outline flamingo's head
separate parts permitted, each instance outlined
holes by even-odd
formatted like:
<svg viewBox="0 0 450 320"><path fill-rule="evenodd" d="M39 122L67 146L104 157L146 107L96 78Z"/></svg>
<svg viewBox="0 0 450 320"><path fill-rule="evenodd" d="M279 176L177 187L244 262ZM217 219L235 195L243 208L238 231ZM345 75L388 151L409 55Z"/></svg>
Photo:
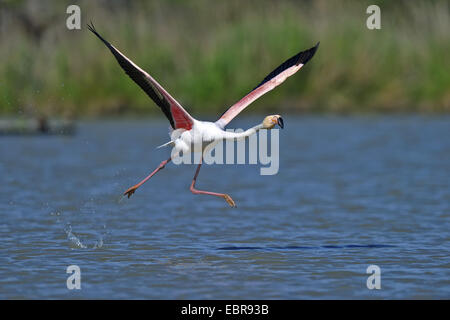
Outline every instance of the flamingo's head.
<svg viewBox="0 0 450 320"><path fill-rule="evenodd" d="M276 124L278 124L283 130L284 126L284 123L282 117L279 115L270 115L266 117L265 118L262 124L264 129L273 129Z"/></svg>

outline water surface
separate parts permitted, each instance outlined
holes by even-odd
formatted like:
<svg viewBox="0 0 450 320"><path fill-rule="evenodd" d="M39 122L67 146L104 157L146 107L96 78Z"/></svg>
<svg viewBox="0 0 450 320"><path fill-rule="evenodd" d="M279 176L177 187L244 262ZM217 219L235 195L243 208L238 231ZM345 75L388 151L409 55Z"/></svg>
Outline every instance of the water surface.
<svg viewBox="0 0 450 320"><path fill-rule="evenodd" d="M280 134L280 172L273 176L260 176L260 165L215 165L203 167L198 180L197 188L229 193L239 208L232 209L221 199L190 194L189 188L196 165L169 165L145 185L130 199L120 199L120 194L147 174L169 155L169 149L154 149L168 140L167 122L161 121L86 122L80 125L76 136L0 137L0 298L17 299L27 298L230 299L450 298L449 218L450 210L450 117L285 117L286 127ZM366 268L373 263L381 268L381 290L368 290ZM81 267L81 290L68 290L66 269L70 264ZM245 128L260 122L259 118L241 118L232 125Z"/></svg>

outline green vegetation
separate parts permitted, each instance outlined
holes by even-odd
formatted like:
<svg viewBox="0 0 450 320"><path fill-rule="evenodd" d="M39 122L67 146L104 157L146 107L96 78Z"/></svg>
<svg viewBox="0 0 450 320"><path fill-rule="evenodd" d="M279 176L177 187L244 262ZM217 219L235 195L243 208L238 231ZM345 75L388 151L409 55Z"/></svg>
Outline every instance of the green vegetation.
<svg viewBox="0 0 450 320"><path fill-rule="evenodd" d="M152 75L195 116L201 113L219 114L249 91L282 61L320 41L321 45L315 57L307 66L281 86L258 101L247 112L261 112L276 109L315 112L450 112L450 7L448 1L214 1L129 1L77 1L82 13L82 31L69 31L66 27L66 8L72 1L0 1L0 115L15 115L24 113L69 116L115 115L120 113L139 114L158 112L146 95L124 74L107 48L87 30L86 23L92 20L100 34ZM373 2L381 7L381 30L366 29L366 8Z"/></svg>

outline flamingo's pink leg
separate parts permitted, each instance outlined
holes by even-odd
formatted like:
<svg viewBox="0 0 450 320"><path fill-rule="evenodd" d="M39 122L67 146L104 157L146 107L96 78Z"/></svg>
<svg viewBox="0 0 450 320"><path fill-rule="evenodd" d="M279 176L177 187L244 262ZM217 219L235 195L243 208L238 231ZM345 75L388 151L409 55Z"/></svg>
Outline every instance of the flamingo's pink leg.
<svg viewBox="0 0 450 320"><path fill-rule="evenodd" d="M138 188L147 181L155 174L160 170L164 168L167 163L171 161L171 158L170 157L169 159L162 161L158 167L150 174L144 179L140 182L132 187L131 187L124 192L124 195L127 195L129 199L131 196L137 189Z"/></svg>
<svg viewBox="0 0 450 320"><path fill-rule="evenodd" d="M212 192L199 190L195 189L195 185L197 177L199 173L200 169L202 163L200 162L196 170L196 172L190 187L190 191L194 194L201 194L210 195L214 196L223 197L231 207L236 207L236 205L232 198L227 194L219 193Z"/></svg>

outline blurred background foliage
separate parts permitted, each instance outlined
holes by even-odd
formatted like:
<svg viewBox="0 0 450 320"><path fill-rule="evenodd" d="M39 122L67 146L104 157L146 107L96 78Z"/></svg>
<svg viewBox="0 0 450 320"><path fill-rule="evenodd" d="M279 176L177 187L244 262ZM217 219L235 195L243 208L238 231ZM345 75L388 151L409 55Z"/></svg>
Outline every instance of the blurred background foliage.
<svg viewBox="0 0 450 320"><path fill-rule="evenodd" d="M122 71L108 49L86 29L86 24L92 20L100 34L153 76L182 104L195 116L205 114L215 118L249 91L285 59L320 42L320 48L310 64L278 88L257 101L246 113L276 111L351 113L384 112L450 112L450 1L242 1L238 0L216 1L146 1L98 0L94 1L0 0L0 115L42 114L48 116L109 116L158 113L152 102ZM66 7L71 4L80 5L82 30L66 29ZM369 30L366 26L366 9L371 3L381 6L381 30Z"/></svg>

